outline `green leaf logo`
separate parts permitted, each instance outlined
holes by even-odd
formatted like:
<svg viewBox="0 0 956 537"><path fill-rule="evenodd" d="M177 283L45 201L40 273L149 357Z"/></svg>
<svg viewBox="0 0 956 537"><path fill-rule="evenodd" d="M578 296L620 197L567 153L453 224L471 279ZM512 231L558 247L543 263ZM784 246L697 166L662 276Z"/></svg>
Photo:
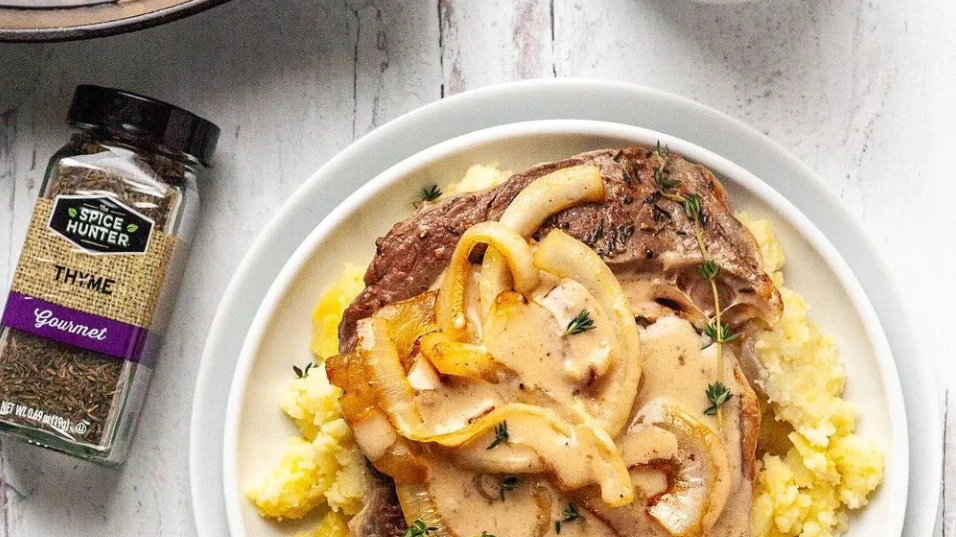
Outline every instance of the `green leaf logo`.
<svg viewBox="0 0 956 537"><path fill-rule="evenodd" d="M78 216L78 213L76 209L71 207L72 208L68 208L67 211L70 217L75 218Z"/></svg>
<svg viewBox="0 0 956 537"><path fill-rule="evenodd" d="M126 229L128 233L133 233L137 231L139 227L138 225L134 224L130 224L128 225L127 225Z"/></svg>

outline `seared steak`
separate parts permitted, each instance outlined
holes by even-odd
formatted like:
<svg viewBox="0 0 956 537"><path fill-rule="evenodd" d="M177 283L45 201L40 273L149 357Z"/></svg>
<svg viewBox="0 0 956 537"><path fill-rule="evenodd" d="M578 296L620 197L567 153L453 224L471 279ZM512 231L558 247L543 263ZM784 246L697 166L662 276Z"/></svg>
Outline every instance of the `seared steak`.
<svg viewBox="0 0 956 537"><path fill-rule="evenodd" d="M404 516L396 495L392 481L386 476L379 474L373 470L374 477L370 490L366 493L365 502L362 510L353 517L349 524L350 533L357 537L401 537L407 528Z"/></svg>
<svg viewBox="0 0 956 537"><path fill-rule="evenodd" d="M639 147L588 152L565 160L538 165L514 176L498 187L425 205L411 219L395 224L390 231L376 242L377 252L365 275L366 288L347 309L339 328L340 352L351 352L356 344L356 324L386 305L416 296L432 287L448 265L460 236L473 224L498 219L519 192L536 179L559 169L588 163L600 167L607 193L604 202L573 207L549 218L534 237L540 239L551 229L558 228L592 247L622 280L639 281L640 296L630 296L632 302L649 303L679 314L701 328L714 313L712 291L699 272L701 257L691 221L680 202L665 197L660 180L666 176L670 191L701 198L704 241L710 255L721 269L717 278L724 322L739 325L751 320L772 325L783 311L779 294L762 268L760 253L751 234L734 217L724 188L708 169L672 154L663 159L659 152ZM400 507L388 481L382 475L368 495L366 507L349 525L354 536L400 537L406 528ZM735 378L746 388L730 407L741 414L740 440L746 457L744 468L746 479L753 480L752 458L759 421L745 378Z"/></svg>
<svg viewBox="0 0 956 537"><path fill-rule="evenodd" d="M415 296L427 290L446 268L461 234L475 223L498 219L518 193L534 180L558 169L589 163L600 168L606 185L606 201L567 209L548 220L536 236L541 237L550 229L557 227L594 248L615 272L646 279L648 295L642 300L657 301L684 315L700 327L709 315L713 315L711 290L699 273L700 256L694 234L693 221L687 217L680 203L665 198L654 174L660 166L669 181L680 181L675 190L700 197L704 215L704 238L711 256L721 266L718 279L725 320L735 325L754 318L770 325L779 317L783 306L776 290L761 267L760 253L750 233L734 218L725 190L709 170L671 153L665 164L657 152L638 147L617 150L600 150L578 155L566 160L538 165L514 176L498 187L457 197L425 207L408 220L395 224L386 236L376 242L377 252L365 276L366 290L349 306L339 327L340 351L347 352L354 348L356 323L386 305Z"/></svg>

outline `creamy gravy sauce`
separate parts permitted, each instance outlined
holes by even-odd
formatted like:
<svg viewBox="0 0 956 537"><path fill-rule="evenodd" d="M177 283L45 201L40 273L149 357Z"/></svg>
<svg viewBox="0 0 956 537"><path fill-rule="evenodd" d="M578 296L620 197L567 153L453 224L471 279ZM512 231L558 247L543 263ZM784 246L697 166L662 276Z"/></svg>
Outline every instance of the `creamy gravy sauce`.
<svg viewBox="0 0 956 537"><path fill-rule="evenodd" d="M512 372L495 383L463 379L445 379L434 389L417 390L416 397L426 423L450 429L459 428L496 407L511 402L526 402L555 409L567 416L572 405L582 402L588 410L599 407L603 379L613 378L616 357L611 352L614 330L595 299L578 283L545 278L531 301L517 299L490 316L484 326L472 331L476 342L483 342L491 353ZM611 508L602 503L597 486L563 493L545 476L523 473L546 469L538 455L525 446L505 444L491 450L486 448L495 437L491 431L454 450L434 448L428 486L440 513L457 535L467 537L486 531L500 537L534 536L539 509L531 493L532 486L547 487L550 507L547 535L556 535L554 524L570 501L579 504L584 521L562 523L561 537L583 535L664 536L668 534L646 513L647 501L667 489L668 475L653 463L673 458L679 449L673 435L657 428L635 427L614 438L630 470L636 501L624 507ZM723 428L718 428L716 418L702 415L708 404L705 389L716 377L716 347L701 349L704 341L687 322L654 305L636 303L647 294L646 284L627 280L622 283L636 311L653 313L658 322L641 329L642 385L635 404L635 412L654 398L667 397L723 438L731 472L731 494L710 536L748 536L752 496L751 484L742 468L740 396L749 387L735 376L736 360L725 346L725 383L736 396L723 405ZM479 473L492 473L483 479L501 480L515 472L519 474L519 487L506 493L506 501L480 493L474 481ZM570 320L586 308L596 323L594 329L569 337L562 337ZM564 446L553 446L564 464L588 470L580 451ZM469 316L476 328L480 314L475 285L466 292Z"/></svg>

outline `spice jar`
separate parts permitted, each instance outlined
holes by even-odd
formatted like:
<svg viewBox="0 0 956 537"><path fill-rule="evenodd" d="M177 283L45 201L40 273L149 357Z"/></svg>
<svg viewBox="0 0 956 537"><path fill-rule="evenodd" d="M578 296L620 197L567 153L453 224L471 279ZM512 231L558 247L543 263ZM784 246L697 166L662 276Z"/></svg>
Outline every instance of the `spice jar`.
<svg viewBox="0 0 956 537"><path fill-rule="evenodd" d="M125 459L183 269L185 253L193 235L199 203L196 183L209 165L220 131L215 125L183 109L139 95L113 89L84 85L75 90L67 121L78 130L49 163L0 323L0 432L96 462L119 465Z"/></svg>

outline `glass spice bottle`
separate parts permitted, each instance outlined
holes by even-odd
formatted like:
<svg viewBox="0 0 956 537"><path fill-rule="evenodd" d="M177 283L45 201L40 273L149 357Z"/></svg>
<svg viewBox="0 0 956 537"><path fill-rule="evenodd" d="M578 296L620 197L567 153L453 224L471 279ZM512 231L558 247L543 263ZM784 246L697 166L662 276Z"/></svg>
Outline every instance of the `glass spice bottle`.
<svg viewBox="0 0 956 537"><path fill-rule="evenodd" d="M220 132L214 124L175 106L124 91L87 85L77 87L67 119L77 130L68 143L52 157L42 184L0 325L0 432L103 464L120 464L125 460L182 272L198 214L197 179L206 172Z"/></svg>

